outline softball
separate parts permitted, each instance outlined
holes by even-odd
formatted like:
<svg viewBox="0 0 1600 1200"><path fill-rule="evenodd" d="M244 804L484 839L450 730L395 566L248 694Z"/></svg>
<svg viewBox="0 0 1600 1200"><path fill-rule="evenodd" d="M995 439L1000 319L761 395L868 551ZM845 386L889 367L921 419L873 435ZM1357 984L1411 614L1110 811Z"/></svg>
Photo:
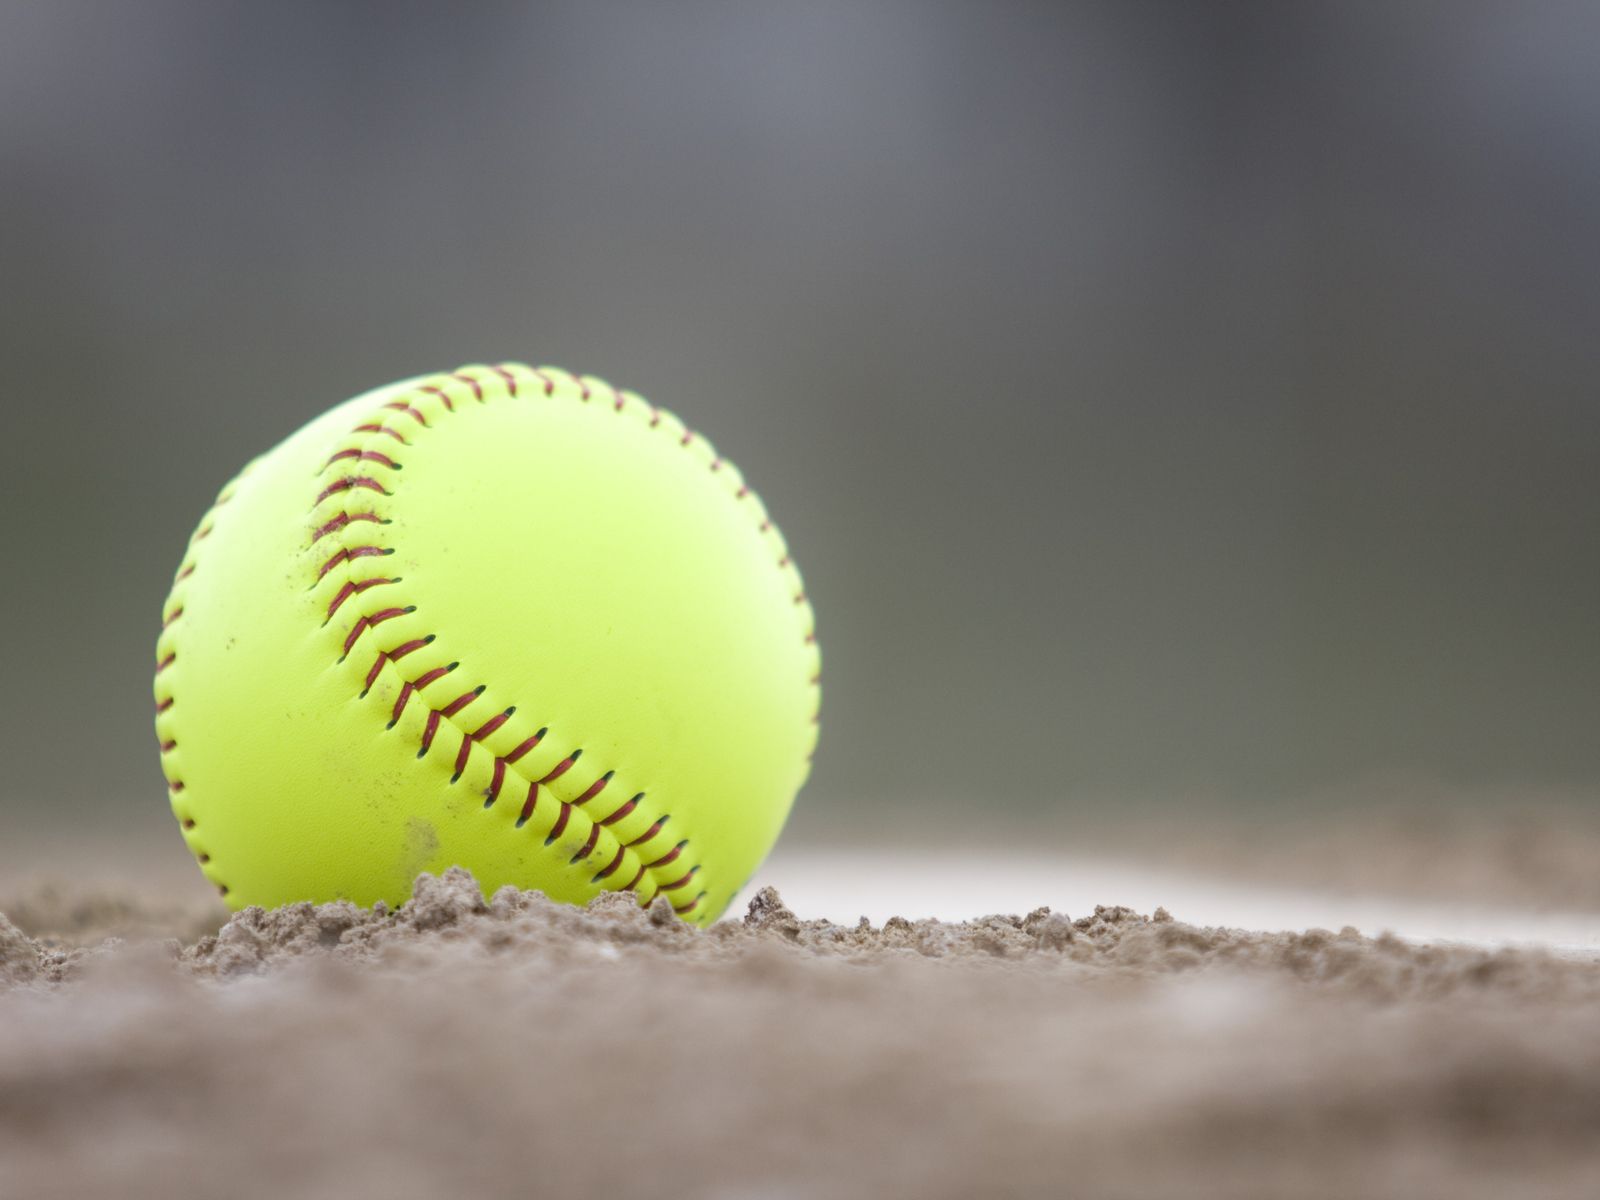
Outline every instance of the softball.
<svg viewBox="0 0 1600 1200"><path fill-rule="evenodd" d="M663 895L686 921L705 924L719 915L773 846L807 772L816 738L819 660L811 608L783 538L737 470L673 415L593 377L517 364L473 367L387 386L342 403L254 461L226 486L191 538L165 608L154 683L161 757L173 811L202 870L232 908L345 898L361 905L407 900L417 873L466 866L488 893L507 883L579 904L608 889L634 892L644 905Z"/></svg>

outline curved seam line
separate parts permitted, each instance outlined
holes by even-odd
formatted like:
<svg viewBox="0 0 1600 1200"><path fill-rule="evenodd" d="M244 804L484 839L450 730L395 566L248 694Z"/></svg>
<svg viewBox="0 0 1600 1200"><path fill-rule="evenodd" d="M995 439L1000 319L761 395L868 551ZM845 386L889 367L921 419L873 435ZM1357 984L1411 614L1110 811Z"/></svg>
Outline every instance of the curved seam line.
<svg viewBox="0 0 1600 1200"><path fill-rule="evenodd" d="M440 727L446 725L464 742L472 741L476 729L470 729L457 721L455 714L471 702L457 707L455 700L439 708L420 695L423 688L441 680L448 671L427 679L433 672L425 672L414 679L407 678L407 672L397 665L394 651L377 650L378 660L376 665L380 671L392 670L401 681L402 685L396 704L395 723L413 696L426 705L428 710L421 754L431 753ZM380 405L378 412L397 411L409 416L418 427L413 433L414 439L432 427L434 422L456 413L456 402L466 403L467 398L451 396L446 388L451 381L459 382L468 367L449 376L430 376L403 392L392 396ZM317 478L320 483L329 468L339 465L338 450L348 446L365 447L372 434L361 430L360 425L378 422L378 414L368 414L337 444L338 448L319 471ZM536 777L525 774L515 761L507 760L505 755L495 755L496 761L506 761L506 770L529 788L530 795L536 797L538 787L552 780L557 773L564 773L570 759L564 758L551 771ZM364 612L358 600L355 611L355 619L343 644L344 650L341 659L350 655L361 635L378 623L372 619L380 613L394 611L394 606L388 605L378 613ZM573 812L582 812L577 807L555 796L552 789L551 795L561 807L551 837L557 836L568 828ZM381 507L394 500L399 488L398 480L388 487L382 486L386 481L374 481L379 486L362 489L375 492L381 498L376 507ZM349 525L345 524L334 531L333 539L339 549L334 556L346 555L341 565L349 566L348 546ZM647 875L654 887L650 900L661 891L661 884L642 862L645 869L634 876L628 888L605 889L624 891L636 886ZM550 856L560 870L575 868L593 856L593 845L575 861L562 861L559 851ZM430 421L421 408L431 396L444 406L443 414L434 413ZM312 507L313 514L325 500L338 493L331 490L336 484L322 489ZM471 380L477 407L486 405L482 384L476 380ZM582 817L590 822L596 832L600 829L599 823L585 812ZM548 725L541 725L534 737L543 741ZM313 587L322 582L324 577L320 575L313 582ZM384 600L392 600L394 589L385 589L390 593ZM464 691L458 699L476 695ZM486 684L475 690L480 695ZM313 562L324 556L313 555ZM546 850L551 847L547 839Z"/></svg>
<svg viewBox="0 0 1600 1200"><path fill-rule="evenodd" d="M195 574L200 558L199 544L212 534L220 510L231 500L243 478L258 460L252 460L220 490L217 497L206 511L191 538L163 607L162 633L158 639L156 680L177 660L176 643L181 636L178 630L185 610L183 602L188 580ZM210 853L195 849L193 841L198 822L188 798L182 802L189 815L178 817L179 795L187 796L186 782L180 769L167 765L167 756L180 748L175 729L163 730L162 725L175 725L176 687L168 684L165 698L157 700L157 735L161 750L163 773L168 783L169 801L180 824L180 831L206 878L226 897L231 889L210 870Z"/></svg>
<svg viewBox="0 0 1600 1200"><path fill-rule="evenodd" d="M409 416L418 427L415 434L432 427L418 405L430 396L444 405L444 414L433 414L435 420L456 414L456 403L468 403L466 396L451 396L447 389L451 383L464 383L471 388L475 407L486 406L489 402L484 393L484 383L503 390L505 400L518 400L516 365L499 364L486 369L498 376L498 380L480 379L466 373L479 368L465 367L448 376L431 376L402 393L394 394L380 405L378 412L365 415L349 433L318 473L319 482L329 469L348 459L345 450L353 449L364 454L369 444L378 434L362 426L382 425L382 412L393 411ZM665 881L658 877L658 868L676 860L683 846L682 843L654 862L643 862L643 854L636 855L641 861L640 869L628 885L604 890L628 891L635 887L641 878L649 877L655 889L650 898L688 885L704 868L697 862L688 872ZM359 480L361 489L381 495L383 501L393 501L399 489L399 481L386 488L383 481L364 476L347 476L324 488L312 506L313 514L323 501L354 487L339 488L345 480ZM475 732L456 721L457 701L442 708L429 705L428 723L436 732L439 724L447 723L467 743L476 742ZM372 618L384 614L398 614L409 610L388 607L377 613L362 613L358 615L346 643L346 656L350 652L359 636L376 623ZM402 696L397 708L422 689L417 680L408 680L387 652L379 651L378 669L393 668L402 681ZM593 856L597 837L603 830L605 819L597 819L584 812L583 817L591 822L592 830L584 851L563 866L587 865ZM507 761L506 768L534 790L566 769L562 764L543 777L531 778L518 769L515 762ZM542 384L545 397L556 399L556 386L544 373L555 368L521 368ZM332 531L344 557L340 565L347 566L351 559L348 551L352 549L345 540L349 530L348 521ZM701 890L687 902L673 907L681 916L692 912L709 891ZM593 393L585 380L562 371L580 390L579 401L587 401ZM580 811L577 805L554 797L567 811L564 817L558 817L557 829L564 829L573 811ZM613 399L613 412L622 414L626 402L620 391L607 384ZM660 425L664 411L650 406L651 417L647 423L652 429ZM699 436L685 427L678 444L686 448ZM639 844L655 841L660 832L658 823L651 826L652 832L634 841ZM729 496L737 502L755 494L741 482L738 492ZM778 563L780 570L794 571L792 561L786 551ZM721 470L727 464L719 457L714 457L708 465L712 473ZM775 527L764 514L758 532L765 534ZM802 590L794 595L794 603L811 609ZM616 837L621 852L624 858L633 846ZM814 671L807 684L814 689L819 685L819 674ZM814 631L808 629L803 639L809 645L815 645ZM431 750L433 737L424 734L424 754ZM614 863L601 872L607 877L614 871ZM670 820L672 813L660 813L661 821ZM471 693L463 693L461 700L470 703L467 697ZM355 467L364 466L363 461L357 458ZM392 592L385 596L385 601L392 600ZM505 756L494 756L496 761L503 761ZM591 878L588 883L596 883L599 879ZM392 469L403 470L403 464ZM313 585L322 581L320 575Z"/></svg>

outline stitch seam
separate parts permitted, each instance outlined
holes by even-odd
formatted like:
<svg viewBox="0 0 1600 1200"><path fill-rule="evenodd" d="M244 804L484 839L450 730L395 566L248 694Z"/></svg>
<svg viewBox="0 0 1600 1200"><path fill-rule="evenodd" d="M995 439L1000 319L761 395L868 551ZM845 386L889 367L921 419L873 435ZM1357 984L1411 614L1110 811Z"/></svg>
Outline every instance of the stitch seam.
<svg viewBox="0 0 1600 1200"><path fill-rule="evenodd" d="M399 575L352 576L357 560L387 558L395 548L379 544L390 520L379 510L394 498L403 455L418 434L433 427L425 407L437 401L434 418L458 412L458 404L488 404L485 385L498 400L518 399L520 387L535 383L549 399L560 390L583 404L600 395L615 414L628 413L670 436L685 450L701 454L708 471L726 478L729 497L755 506L758 532L776 547L775 566L792 577L806 647L815 647L814 616L783 540L752 490L706 440L642 398L594 378L574 376L558 369L502 364L431 377L365 415L328 458L320 474L328 479L312 504L312 548L329 539L337 548L319 558L314 588L342 569L343 579L325 607L324 626L358 606L367 591L403 582ZM582 847L566 865L591 864L604 840L602 866L589 879L590 885L610 880L631 858L638 862L629 880L613 890L636 891L643 882L652 885L639 902L685 890L703 876L700 862L664 881L654 874L678 861L692 840L684 837L660 857L646 860L650 845L670 822L670 813L659 813L642 833L625 839L619 826L648 799L641 790L604 815L590 816L583 807L600 796L615 774L607 769L572 800L564 800L548 787L578 763L583 751L578 747L539 776L516 766L546 738L545 726L498 756L486 743L516 714L515 704L484 720L464 724L456 719L487 690L482 684L438 706L421 693L459 668L459 661L434 667L409 678L398 662L436 641L432 632L378 651L359 695L364 699L386 670L394 671L400 685L387 726L393 730L414 698L427 705L417 758L428 756L445 725L459 737L450 783L459 781L478 748L493 756L484 809L496 805L511 775L528 788L514 826L522 829L538 807L543 786L558 807L544 844L552 845L576 819L590 825ZM170 686L162 696L161 677L177 656L165 634L183 616L182 583L195 571L195 546L211 533L217 510L231 498L249 466L222 491L193 537L168 601L157 668L158 721L174 707ZM387 603L371 612L357 612L340 645L342 662L378 627L414 614L417 606ZM178 748L175 738L163 738L162 749L175 811L185 784L168 754ZM180 811L180 822L202 867L225 896L229 889L209 871L210 856L193 844L194 816ZM685 917L697 910L708 890L674 898L674 910ZM815 691L821 682L814 663L806 683ZM814 749L817 714L814 706L808 762ZM338 513L319 512L337 499ZM348 545L344 539L359 534L362 540ZM393 426L402 421L409 438Z"/></svg>
<svg viewBox="0 0 1600 1200"><path fill-rule="evenodd" d="M647 424L671 434L680 446L702 454L709 472L727 474L729 496L757 507L758 530L775 545L774 564L794 577L793 603L802 609L803 642L815 646L812 614L787 550L754 494L705 440L664 411L597 379L577 377L555 369L500 365L470 368L420 381L408 392L384 402L381 408L408 413L419 431L466 407L517 400L533 385L551 399L559 390L581 402L604 396L615 413L648 414ZM577 796L567 799L550 792L558 807L545 842L550 846L576 821L589 821L588 837L569 865L592 860L605 864L588 881L597 884L615 877L631 856L641 859L626 883L616 890L632 890L647 881L654 886L641 897L645 904L655 895L682 889L703 874L702 863L675 879L656 878L655 872L679 858L689 839L651 862L646 844L658 835L671 814L662 814L640 837L610 841L611 826L627 819L648 798L640 791L608 814L591 816L580 811L603 790L613 773L607 770ZM494 730L454 718L476 695L463 695L441 707L420 694L458 662L410 678L398 671L399 693L389 722L392 729L414 697L428 705L418 756L426 757L447 722L458 739L451 780L459 781L477 748ZM513 774L527 789L515 826L525 826L542 799L540 791L571 768L581 754L580 748L543 775L515 769L515 763L541 741L548 730L544 727L513 750L496 757L488 746L491 762L484 807L495 806ZM369 502L380 507L397 498L398 480L379 474L345 475L327 482L316 503L358 488L379 494ZM324 475L374 461L363 457L377 422L369 417L359 423L325 466ZM376 621L357 618L346 638L346 654L352 651ZM367 691L390 665L393 656L380 649L367 675ZM699 889L673 906L685 915L694 911L709 891ZM329 532L337 541L353 532L345 522ZM391 608L372 615L387 620L400 616ZM813 667L806 683L815 689L819 676ZM349 567L348 557L334 565Z"/></svg>
<svg viewBox="0 0 1600 1200"><path fill-rule="evenodd" d="M158 639L154 687L156 706L156 726L163 773L167 783L169 801L186 842L206 878L226 897L231 889L210 866L212 856L198 844L205 837L190 805L179 756L180 743L175 728L176 690L172 673L179 660L177 642L185 610L186 583L196 571L200 544L210 536L221 511L235 494L241 481L255 465L253 461L223 487L192 535L164 606L161 633Z"/></svg>

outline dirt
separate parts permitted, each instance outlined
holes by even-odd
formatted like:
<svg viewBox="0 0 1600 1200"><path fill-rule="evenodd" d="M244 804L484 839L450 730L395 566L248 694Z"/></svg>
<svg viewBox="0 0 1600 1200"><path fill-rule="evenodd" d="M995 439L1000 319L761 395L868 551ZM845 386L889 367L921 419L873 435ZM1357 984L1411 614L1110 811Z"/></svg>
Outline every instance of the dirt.
<svg viewBox="0 0 1600 1200"><path fill-rule="evenodd" d="M614 895L579 910L507 888L486 900L465 873L420 878L414 900L391 912L339 904L241 912L211 935L189 936L199 912L38 901L19 907L30 933L0 920L0 1197L575 1195L751 1197L984 1196L1170 1197L1588 1197L1600 1194L1600 963L1530 950L1427 946L1345 932L1267 933L1192 927L1162 911L1034 912L954 924L892 919L880 926L800 920L768 889L744 915L701 932ZM93 941L94 914L135 936Z"/></svg>

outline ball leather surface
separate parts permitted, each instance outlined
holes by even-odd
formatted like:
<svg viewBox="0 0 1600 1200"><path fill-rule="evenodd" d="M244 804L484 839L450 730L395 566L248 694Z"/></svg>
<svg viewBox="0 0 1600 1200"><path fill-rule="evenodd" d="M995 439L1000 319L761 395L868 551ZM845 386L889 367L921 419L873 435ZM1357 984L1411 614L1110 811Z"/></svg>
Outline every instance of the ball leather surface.
<svg viewBox="0 0 1600 1200"><path fill-rule="evenodd" d="M418 872L467 866L487 892L508 883L581 904L605 889L631 888L644 904L663 894L687 921L714 920L770 850L807 772L816 736L819 661L810 605L784 542L755 493L706 440L633 393L554 369L503 364L406 381L353 398L313 421L243 470L195 532L166 606L156 659L157 729L173 810L202 869L233 908L304 901L404 902Z"/></svg>

